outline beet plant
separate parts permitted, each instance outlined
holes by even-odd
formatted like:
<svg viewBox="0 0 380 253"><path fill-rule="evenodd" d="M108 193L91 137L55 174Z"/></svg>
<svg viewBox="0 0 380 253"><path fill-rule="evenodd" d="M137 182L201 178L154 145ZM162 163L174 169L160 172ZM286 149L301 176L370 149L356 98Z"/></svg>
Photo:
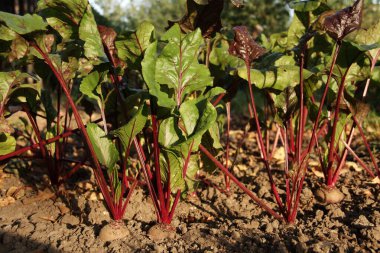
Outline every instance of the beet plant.
<svg viewBox="0 0 380 253"><path fill-rule="evenodd" d="M104 197L104 201L114 221L104 227L99 236L105 241L123 237L128 233L122 221L132 194L138 185L146 187L152 200L158 224L150 229L149 235L156 240L174 236L175 228L171 225L179 201L189 193L194 193L201 179L199 174L220 169L225 175L225 192L230 192L231 180L259 205L277 219L290 223L295 222L304 183L312 160L318 160L324 176L321 188L316 194L326 203L339 202L344 196L335 188L348 155L352 155L365 169L372 178L380 175L378 166L362 127L362 123L368 108L365 100L369 84L378 77L377 59L380 53L379 24L366 30L360 28L362 17L363 1L358 0L352 6L334 12L322 1L291 1L290 6L295 12L289 31L268 37L260 36L261 45L255 41L246 27L238 26L233 29L233 39L222 33L221 16L224 0L206 1L187 0L187 11L181 20L170 22L166 33L160 38L156 38L154 25L146 22L141 23L136 30L117 34L111 27L97 26L88 0L45 0L38 2L38 14L19 16L0 12L0 31L1 54L8 72L0 72L0 161L6 161L32 150L32 159L44 159L52 185L60 186L83 165L92 165L97 185ZM238 89L246 89L249 119L244 136L250 131L255 131L261 161L267 173L276 207L272 208L263 200L259 198L232 174L238 152L232 158L230 140L232 100ZM373 169L362 160L351 147L356 130L366 147L373 164ZM274 171L274 154L281 144L285 151L282 175ZM15 128L9 121L20 110L26 118L22 120L26 130ZM70 143L73 139L77 146L84 144L87 154L77 157L71 154ZM226 136L225 149L221 143L222 133ZM91 118L84 121L84 110ZM241 6L241 1L232 1L236 6ZM20 147L21 140L26 140L26 144ZM245 138L237 145L239 150Z"/></svg>
<svg viewBox="0 0 380 253"><path fill-rule="evenodd" d="M2 147L7 146L2 155L1 160L15 156L32 149L38 144L43 158L48 160L49 173L52 183L56 184L58 180L65 179L89 160L94 166L94 175L112 217L116 222L111 224L111 231L120 231L112 234L114 238L125 236L126 230L123 223L118 221L122 219L132 193L138 183L139 169L131 167L130 152L132 141L145 125L146 117L146 106L143 101L139 106L140 110L134 110L134 104L130 102L131 108L127 108L130 117L121 119L116 116L108 123L112 114L114 115L118 110L115 88L116 84L114 68L105 51L106 42L99 32L89 3L85 0L76 1L39 1L38 6L39 16L35 14L31 15L19 16L1 12L2 41L8 47L4 47L7 58L12 64L10 68L19 68L26 63L34 63L35 70L44 80L44 89L40 96L36 90L29 91L24 89L37 87L37 84L23 85L26 75L16 71L3 73L2 88L2 115L9 115L10 105L20 101L22 110L27 114L36 135L38 143L31 140L31 146L15 150L15 139L6 132L2 141ZM66 138L79 131L88 150L89 156L81 157L82 161L74 161L64 156L68 153L65 148ZM100 113L101 128L95 122L85 125L78 109L79 104L87 104L90 111L97 109ZM37 100L42 102L43 116L48 121L44 139L35 120L39 108ZM61 164L64 160L76 164L64 175ZM56 109L52 104L51 98L48 93L56 90L58 95ZM78 127L78 131L69 128L72 114ZM55 162L53 169L50 169L50 160ZM123 136L123 140L115 140L115 136ZM61 98L61 93L65 95L65 104ZM101 237L108 234L107 232L101 232ZM110 34L107 39L115 40ZM61 113L62 107L66 110Z"/></svg>
<svg viewBox="0 0 380 253"><path fill-rule="evenodd" d="M28 158L42 158L45 162L48 169L48 174L53 186L58 186L62 183L63 168L64 166L62 156L66 143L61 141L47 146L44 145L44 137L49 138L61 133L63 128L67 128L67 120L62 123L60 107L60 89L58 92L57 104L59 105L57 111L54 107L50 96L48 90L41 89L42 83L41 79L34 74L26 73L19 70L24 66L28 69L32 60L32 39L44 46L44 51L49 52L55 41L53 34L43 34L47 29L47 25L40 16L34 15L27 15L20 17L6 13L1 13L2 29L4 32L1 36L3 55L11 65L9 65L10 72L2 72L2 88L0 116L4 129L3 133L6 138L3 139L5 149L1 154L1 160L7 159L15 155L16 142L15 138L9 135L13 131L15 136L32 144L38 144L40 153ZM21 115L19 122L23 122L24 127L27 131L30 127L33 131L27 136L19 129L13 129L6 119L19 111L24 113L22 117ZM43 131L38 124L37 117L46 119L46 131Z"/></svg>
<svg viewBox="0 0 380 253"><path fill-rule="evenodd" d="M2 28L14 37L4 36L3 40L8 42L8 60L14 61L14 55L23 49L23 53L17 56L20 61L20 67L27 60L35 65L35 70L45 81L44 93L56 89L58 96L56 109L48 99L43 113L48 121L46 137L38 136L38 145L44 157L49 148L49 157L56 157L55 152L62 150L58 159L73 161L66 158L63 144L74 131L80 133L86 146L93 165L96 180L113 219L117 221L122 219L132 193L139 181L140 175L144 177L155 208L160 229L173 230L170 226L178 201L189 191L194 191L197 181L195 176L199 168L199 155L198 148L206 133L208 139L215 147L219 147L218 130L214 123L217 113L210 100L224 91L222 88L205 89L211 88L213 80L206 65L199 63L200 52L199 48L205 43L200 28L185 35L177 24L173 25L160 41L155 38L153 25L145 22L141 24L136 31L119 36L110 28L96 25L90 6L86 0L70 1L40 1L38 5L39 14L20 16L2 13L4 22ZM2 159L13 157L36 147L35 143L10 153L14 149L15 141L7 131L4 143L12 143L14 146L5 151ZM99 112L100 116L99 120L85 124L79 110L78 105L84 106L87 113ZM121 222L111 224L101 231L101 237L118 228L121 232L125 231ZM134 83L135 87L127 86L123 78L135 74L140 75L144 79ZM72 174L89 159L85 156L67 173ZM19 84L17 76L6 81L10 89ZM77 130L69 129L69 123L72 116L78 126ZM133 169L131 159L139 159L139 165ZM66 108L61 119L61 107ZM61 93L65 95L64 99L60 98ZM23 27L27 32L19 31ZM158 45L163 48L158 52ZM11 78L16 73L10 72ZM123 236L116 233L114 237ZM32 121L34 128L36 123Z"/></svg>
<svg viewBox="0 0 380 253"><path fill-rule="evenodd" d="M228 47L218 40L210 61L228 68L236 69L237 75L248 82L248 109L251 120L250 125L257 134L257 141L263 163L267 172L273 196L278 208L276 213L243 185L229 172L228 168L214 159L215 164L255 201L275 217L290 223L295 221L304 182L312 158L319 161L325 179L317 194L323 202L330 203L341 201L344 196L335 187L349 151L365 169L371 177L375 177L379 170L361 125L368 107L364 99L378 58L379 46L378 29L378 25L366 30L360 28L362 17L363 1L357 1L351 6L339 11L330 10L325 3L318 1L294 1L289 4L296 11L288 32L272 35L268 40L265 36L261 38L264 48L255 42L245 27L234 27L235 36L229 47L229 52L243 61L243 65L220 53ZM358 157L350 146L354 136L354 129L358 129L361 137L373 162L375 172ZM285 151L283 178L276 178L273 173L271 159L280 141ZM267 107L259 112L255 92L265 99ZM273 124L277 130L271 146L269 137ZM212 159L212 154L201 146L202 151ZM279 189L284 186L284 194L279 194ZM346 36L356 31L354 35L346 39Z"/></svg>
<svg viewBox="0 0 380 253"><path fill-rule="evenodd" d="M142 64L142 73L151 96L150 100L153 155L154 162L152 167L154 176L147 181L151 186L154 205L159 214L159 222L169 225L173 217L175 208L181 195L194 190L196 182L195 176L199 168L199 155L198 148L206 131L210 139L217 134L217 127L214 123L216 119L217 113L210 100L224 90L217 87L206 91L206 88L212 86L212 78L207 66L198 62L199 48L204 42L200 29L186 34L182 33L179 25L174 24L160 39L165 43L161 52L157 56L157 42L152 43L147 49ZM214 139L215 146L219 145L219 139Z"/></svg>

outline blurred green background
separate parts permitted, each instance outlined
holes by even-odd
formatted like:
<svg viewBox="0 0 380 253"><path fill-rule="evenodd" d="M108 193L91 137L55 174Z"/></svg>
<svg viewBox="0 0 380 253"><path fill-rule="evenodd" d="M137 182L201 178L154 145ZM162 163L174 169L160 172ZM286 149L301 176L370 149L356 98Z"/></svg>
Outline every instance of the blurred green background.
<svg viewBox="0 0 380 253"><path fill-rule="evenodd" d="M98 21L116 27L119 32L125 30L132 30L143 20L149 21L155 25L157 29L158 35L162 34L165 30L168 20L178 20L183 16L186 10L186 0L110 0L106 1L102 0L89 0L93 5L99 14L105 18L99 17ZM292 13L287 4L291 0L245 0L243 8L237 8L229 1L225 1L225 7L222 16L222 23L226 30L238 25L245 25L252 29L257 25L260 25L266 35L277 32L283 31L288 27L290 18ZM365 12L364 27L368 26L379 20L380 14L380 0L365 0ZM335 9L339 9L348 6L354 2L353 0L326 0L325 2Z"/></svg>

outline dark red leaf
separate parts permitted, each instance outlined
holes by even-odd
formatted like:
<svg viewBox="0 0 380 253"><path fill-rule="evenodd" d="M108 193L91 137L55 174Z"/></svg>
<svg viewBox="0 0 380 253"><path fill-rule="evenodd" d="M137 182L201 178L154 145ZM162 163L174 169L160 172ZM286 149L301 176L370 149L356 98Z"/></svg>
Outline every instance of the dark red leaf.
<svg viewBox="0 0 380 253"><path fill-rule="evenodd" d="M114 48L115 46L115 44L114 44L117 34L112 28L100 25L98 27L99 32L103 42L103 44L107 46L107 48Z"/></svg>
<svg viewBox="0 0 380 253"><path fill-rule="evenodd" d="M247 27L243 26L238 26L233 28L233 29L235 33L234 41L230 44L229 51L230 54L238 57L242 59L248 63L252 63L252 62L260 57L265 53L265 49L255 42L251 35L249 33Z"/></svg>
<svg viewBox="0 0 380 253"><path fill-rule="evenodd" d="M224 4L224 0L209 0L209 4L203 5L198 4L193 0L187 0L187 9L186 13L181 20L173 22L174 21L169 21L169 27L176 23L180 25L182 31L186 33L193 31L197 28L201 29L203 37L207 38L211 37L222 28L221 19L221 15L223 8Z"/></svg>
<svg viewBox="0 0 380 253"><path fill-rule="evenodd" d="M112 28L100 25L99 24L98 29L98 30L100 34L105 51L109 58L114 62L116 66L119 66L120 62L120 61L117 55L117 51L116 49L115 42L117 35L117 33Z"/></svg>
<svg viewBox="0 0 380 253"><path fill-rule="evenodd" d="M364 2L363 0L356 0L354 4L351 6L338 11L326 17L323 22L323 27L326 32L335 40L340 41L347 35L353 31L359 29L361 25L362 21L362 13Z"/></svg>

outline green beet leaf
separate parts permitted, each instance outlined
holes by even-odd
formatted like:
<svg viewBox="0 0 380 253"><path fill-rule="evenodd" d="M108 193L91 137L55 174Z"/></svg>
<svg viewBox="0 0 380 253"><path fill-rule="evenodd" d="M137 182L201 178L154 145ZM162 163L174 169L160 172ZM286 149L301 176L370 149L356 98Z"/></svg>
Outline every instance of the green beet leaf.
<svg viewBox="0 0 380 253"><path fill-rule="evenodd" d="M188 100L182 104L180 110L179 110L186 129L187 135L191 135L194 131L197 125L197 122L199 118L199 113L198 109L194 100Z"/></svg>
<svg viewBox="0 0 380 253"><path fill-rule="evenodd" d="M221 143L220 145L220 140L219 129L218 125L215 121L210 128L202 137L202 142L201 142L204 147L211 152L214 157L218 157L222 152L219 152L223 149ZM202 162L203 166L203 170L211 173L215 171L217 167L214 162L212 162L203 152L200 154L200 158Z"/></svg>
<svg viewBox="0 0 380 253"><path fill-rule="evenodd" d="M70 39L74 33L74 29L72 25L71 25L68 20L67 22L63 16L62 19L61 19L57 17L50 17L46 19L47 23L55 30L59 33L63 40L64 41L66 41Z"/></svg>
<svg viewBox="0 0 380 253"><path fill-rule="evenodd" d="M344 41L342 44L341 49L339 55L337 59L336 66L334 69L334 74L338 77L343 77L344 73L348 71L346 79L346 83L353 81L359 81L364 80L370 77L370 61L367 56L367 50L372 50L370 49L376 48L376 44L370 45L362 45L360 46L352 42ZM326 69L330 67L326 66Z"/></svg>
<svg viewBox="0 0 380 253"><path fill-rule="evenodd" d="M41 12L41 15L45 17L50 26L59 33L65 42L71 39L76 39L78 38L84 42L83 48L85 57L90 60L94 64L98 64L102 61L108 61L104 51L102 42L92 10L91 6L87 0L47 0L45 1L39 1L37 10Z"/></svg>
<svg viewBox="0 0 380 253"><path fill-rule="evenodd" d="M204 94L203 93L202 98L205 98L209 100L221 94L226 93L226 90L220 87L215 87L211 89Z"/></svg>
<svg viewBox="0 0 380 253"><path fill-rule="evenodd" d="M21 16L4 12L0 12L0 21L4 21L6 25L15 32L22 35L28 34L37 31L45 31L47 26L47 24L43 21L42 17L39 16L35 14L32 15L28 14Z"/></svg>
<svg viewBox="0 0 380 253"><path fill-rule="evenodd" d="M56 16L65 17L66 20L70 21L71 24L79 25L80 22L83 16L86 11L89 4L88 0L45 0L43 1L38 1L37 6L37 11L43 13L43 16Z"/></svg>
<svg viewBox="0 0 380 253"><path fill-rule="evenodd" d="M183 137L179 128L178 127L177 123L175 118L171 117L160 122L159 131L159 139L158 137L159 143L164 147L170 148L172 145L180 140L183 140Z"/></svg>
<svg viewBox="0 0 380 253"><path fill-rule="evenodd" d="M34 40L42 51L47 54L51 53L53 45L54 45L55 41L55 36L52 34L36 34L38 35L34 36Z"/></svg>
<svg viewBox="0 0 380 253"><path fill-rule="evenodd" d="M128 34L125 40L116 41L115 45L118 51L118 55L120 59L126 61L129 67L133 67L139 70L142 57L144 52L153 41L155 36L154 33L154 27L151 23L147 22L142 22L137 28L135 32Z"/></svg>
<svg viewBox="0 0 380 253"><path fill-rule="evenodd" d="M64 129L63 125L61 123L60 132L61 133L58 133L57 129L57 125L55 123L54 126L49 128L46 133L45 139L47 140L56 136L59 134L62 134L62 133ZM53 154L54 156L56 145L55 143L53 143L46 145L46 146L52 156ZM61 139L60 142L61 144L63 141L63 139Z"/></svg>
<svg viewBox="0 0 380 253"><path fill-rule="evenodd" d="M205 132L211 128L212 124L216 121L217 113L215 107L211 103L206 100L202 100L194 103L196 104L187 107L185 111L180 112L186 127L186 123L189 127L189 129L192 129L192 133L187 136L186 140L179 139L176 143L173 143L174 146L181 145L182 149L186 146L190 146L190 143L194 141L193 150L198 150L198 147L201 142L202 137ZM194 118L200 118L196 121L196 125L195 125L189 121L196 119Z"/></svg>
<svg viewBox="0 0 380 253"><path fill-rule="evenodd" d="M380 48L380 20L378 23L374 25L367 29L362 29L358 30L351 40L353 45L357 45L358 49L362 51L369 51L371 57L375 57L377 52L377 49Z"/></svg>
<svg viewBox="0 0 380 253"><path fill-rule="evenodd" d="M374 68L371 78L373 82L374 82L378 85L380 85L380 66L378 66Z"/></svg>
<svg viewBox="0 0 380 253"><path fill-rule="evenodd" d="M224 148L220 142L221 138L220 139L219 127L216 121L211 124L211 126L208 131L209 135L210 135L210 139L212 142L212 146L214 149L218 149L220 150Z"/></svg>
<svg viewBox="0 0 380 253"><path fill-rule="evenodd" d="M336 132L334 137L335 141L334 143L338 145L340 153L345 147L344 144L339 140L346 140L346 135L344 129L345 131L346 126L349 122L351 118L352 115L350 114L348 115L344 114L340 114L340 117L337 123L337 125ZM331 138L332 131L330 131L327 136L328 140L332 139ZM332 130L332 128L329 129Z"/></svg>
<svg viewBox="0 0 380 253"><path fill-rule="evenodd" d="M106 61L107 58L104 51L102 41L92 11L91 6L87 4L87 8L84 14L80 23L79 30L79 38L85 42L84 47L84 54L88 59L95 60L99 60Z"/></svg>
<svg viewBox="0 0 380 253"><path fill-rule="evenodd" d="M78 60L74 57L68 57L68 61L66 62L67 61L62 62L62 73L65 80L68 84L70 81L70 80L75 78L77 74L76 72L79 71L79 65ZM80 77L80 74L78 74L78 77Z"/></svg>
<svg viewBox="0 0 380 253"><path fill-rule="evenodd" d="M13 40L17 37L17 33L13 31L4 25L0 24L0 40L8 41L12 41Z"/></svg>
<svg viewBox="0 0 380 253"><path fill-rule="evenodd" d="M162 87L157 83L155 77L157 56L156 58L157 50L157 42L154 42L147 47L144 58L141 64L142 66L142 73L149 90L149 93L157 99L157 104L162 107L171 108L176 105L175 100L170 98L169 94L161 90Z"/></svg>
<svg viewBox="0 0 380 253"><path fill-rule="evenodd" d="M40 83L36 84L38 85L32 84L21 84L14 88L9 95L9 101L8 103L12 104L27 103L30 110L36 113L39 107L39 105L38 101L40 97L40 93L41 89L37 86L42 84Z"/></svg>
<svg viewBox="0 0 380 253"><path fill-rule="evenodd" d="M282 125L285 122L290 119L299 106L299 103L296 91L293 87L288 87L283 91L279 94L276 95L272 94L272 98L274 102L274 105L277 109L277 115L276 115L280 121L281 122L277 122Z"/></svg>
<svg viewBox="0 0 380 253"><path fill-rule="evenodd" d="M289 7L299 12L309 12L315 10L319 7L321 3L320 1L312 0L300 0L302 1L296 0L298 1L292 1L289 3Z"/></svg>
<svg viewBox="0 0 380 253"><path fill-rule="evenodd" d="M251 79L253 83L257 88L262 89L268 88L276 90L281 91L288 87L293 87L299 84L300 80L299 73L299 67L292 65L284 65L276 67L274 66L265 70L251 69ZM245 68L239 68L238 71L238 75L242 78L247 80L247 73ZM305 69L303 70L304 79L311 77L313 73Z"/></svg>
<svg viewBox="0 0 380 253"><path fill-rule="evenodd" d="M156 65L155 79L160 85L165 85L170 89L174 90L174 98L178 107L180 106L185 96L188 95L194 91L203 91L207 86L211 86L213 80L207 67L198 63L198 54L199 48L203 43L203 38L200 30L199 29L186 35L182 33L178 24L175 24L172 28L165 33L162 39L168 41L168 43L163 49L157 60Z"/></svg>
<svg viewBox="0 0 380 253"><path fill-rule="evenodd" d="M15 151L16 145L16 141L14 137L7 133L0 133L0 155L5 155Z"/></svg>
<svg viewBox="0 0 380 253"><path fill-rule="evenodd" d="M224 71L228 69L228 67L233 67L235 68L244 66L244 61L237 57L235 57L229 54L228 50L229 48L229 44L226 38L219 34L217 34L217 36L216 40L220 40L213 44L213 46L212 50L210 54L210 63L214 65L219 67L222 71Z"/></svg>
<svg viewBox="0 0 380 253"><path fill-rule="evenodd" d="M103 130L97 125L93 123L88 123L86 129L88 134L95 151L95 152L100 163L105 166L109 169L113 169L115 165L119 158L119 154L117 149L114 143L108 138Z"/></svg>
<svg viewBox="0 0 380 253"><path fill-rule="evenodd" d="M291 23L287 33L287 36L286 41L287 39L286 45L288 49L290 49L298 45L300 40L305 33L306 29L307 31L307 27L305 27L305 25L302 20L302 17L303 13L298 13L296 12Z"/></svg>
<svg viewBox="0 0 380 253"><path fill-rule="evenodd" d="M5 105L9 102L27 102L34 107L37 106L36 97L38 96L39 92L38 86L34 84L32 85L27 84L23 84L24 80L31 77L33 77L28 74L18 71L14 71L10 72L0 72L0 111L2 111Z"/></svg>
<svg viewBox="0 0 380 253"><path fill-rule="evenodd" d="M199 156L197 155L191 155L188 165L185 178L186 188L186 192L194 192L196 189L199 183L199 181L196 177L197 172L200 170L199 160Z"/></svg>
<svg viewBox="0 0 380 253"><path fill-rule="evenodd" d="M127 149L131 144L134 137L143 130L147 121L148 113L148 108L147 106L144 102L143 104L128 123L116 130L111 132L111 133L119 138L123 145L124 149Z"/></svg>
<svg viewBox="0 0 380 253"><path fill-rule="evenodd" d="M176 193L178 189L179 190L183 191L185 188L185 181L183 177L182 178L184 161L182 158L177 152L169 150L163 150L161 154L160 155L160 164L161 180L165 183L167 183L169 179L168 175L170 175L170 183L171 193Z"/></svg>
<svg viewBox="0 0 380 253"><path fill-rule="evenodd" d="M100 83L100 76L99 72L95 71L91 73L83 79L80 85L80 90L83 94L96 101L99 102L100 100L99 94L97 93L97 89Z"/></svg>
<svg viewBox="0 0 380 253"><path fill-rule="evenodd" d="M69 40L78 38L78 29L83 16L89 4L87 0L48 0L44 1L38 1L38 6L37 11L39 11L43 17L45 17L48 24L55 30L59 33L63 40L64 43Z"/></svg>

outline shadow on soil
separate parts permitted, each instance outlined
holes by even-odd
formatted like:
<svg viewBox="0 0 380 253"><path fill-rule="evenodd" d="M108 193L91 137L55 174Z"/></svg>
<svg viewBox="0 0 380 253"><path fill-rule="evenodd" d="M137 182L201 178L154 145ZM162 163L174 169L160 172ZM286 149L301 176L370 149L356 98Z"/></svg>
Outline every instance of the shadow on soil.
<svg viewBox="0 0 380 253"><path fill-rule="evenodd" d="M47 252L52 253L58 253L62 252L55 247L51 245L47 245L34 240L32 240L16 234L7 232L0 230L0 253L24 253L28 252L32 253L43 253Z"/></svg>

